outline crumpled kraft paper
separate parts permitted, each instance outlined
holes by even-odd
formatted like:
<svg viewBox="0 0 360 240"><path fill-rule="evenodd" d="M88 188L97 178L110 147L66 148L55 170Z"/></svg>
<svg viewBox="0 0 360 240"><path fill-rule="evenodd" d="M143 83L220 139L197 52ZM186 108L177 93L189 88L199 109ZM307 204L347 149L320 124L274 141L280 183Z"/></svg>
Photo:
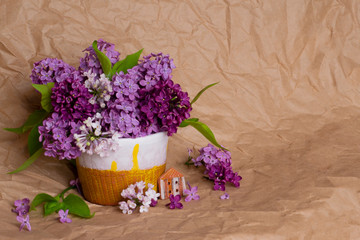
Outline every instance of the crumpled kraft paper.
<svg viewBox="0 0 360 240"><path fill-rule="evenodd" d="M220 81L218 85L208 90L193 106L192 117L198 117L213 130L219 142L231 150L234 169L243 177L239 190L229 185L225 189L230 196L229 200L220 200L221 192L212 190L212 183L202 178L202 169L183 165L187 158L187 147L201 148L209 142L192 128L181 129L170 139L167 166L178 169L192 185L199 187L200 200L184 203L183 210L170 210L165 207L166 201L160 201L159 206L144 214L123 215L116 207L106 207L90 204L91 211L97 212L93 219L72 218L72 224L59 224L56 214L43 218L41 209L30 213L32 232L19 232L15 214L10 211L14 201L26 197L32 198L42 192L55 195L65 188L75 175L66 162L43 157L22 173L11 175L5 173L18 168L27 158L27 137L3 131L0 135L0 239L266 239L360 239L360 124L360 26L360 2L355 0L327 1L308 0L188 1L40 1L2 0L0 6L0 128L20 126L31 112L39 107L40 96L31 86L30 74L33 63L47 57L57 57L77 67L85 49L96 39L102 38L115 44L122 57L144 47L144 54L159 52L168 53L175 61L174 80L193 97L203 86Z"/></svg>

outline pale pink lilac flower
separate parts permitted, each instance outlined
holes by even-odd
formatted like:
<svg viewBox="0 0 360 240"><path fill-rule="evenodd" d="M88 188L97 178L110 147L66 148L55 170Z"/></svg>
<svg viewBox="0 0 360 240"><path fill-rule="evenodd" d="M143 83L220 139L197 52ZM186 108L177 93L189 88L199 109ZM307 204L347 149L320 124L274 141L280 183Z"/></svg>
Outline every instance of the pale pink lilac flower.
<svg viewBox="0 0 360 240"><path fill-rule="evenodd" d="M224 200L229 199L229 194L225 192L224 194L220 196L220 199Z"/></svg>
<svg viewBox="0 0 360 240"><path fill-rule="evenodd" d="M92 74L90 69L89 71L84 73L84 77L86 78L85 85L85 86L93 96L89 101L92 104L98 103L102 109L106 107L106 102L110 100L111 94L113 90L112 89L111 83L109 79L103 74L100 75L100 78L96 78L97 75L93 73Z"/></svg>
<svg viewBox="0 0 360 240"><path fill-rule="evenodd" d="M29 219L29 215L26 215L26 217L22 216L17 216L17 221L21 223L19 230L20 232L26 225L26 228L30 231L31 231L31 227Z"/></svg>
<svg viewBox="0 0 360 240"><path fill-rule="evenodd" d="M189 187L189 189L184 189L184 194L187 195L185 199L185 202L188 202L192 200L199 200L200 198L200 197L197 193L198 189L197 185L196 187L191 187L189 183L187 183Z"/></svg>
<svg viewBox="0 0 360 240"><path fill-rule="evenodd" d="M16 200L14 203L16 209L12 209L12 211L16 213L20 216L24 216L25 215L29 212L30 208L30 200L27 198L25 198L21 200Z"/></svg>
<svg viewBox="0 0 360 240"><path fill-rule="evenodd" d="M71 219L67 217L68 215L69 210L68 208L65 212L63 209L60 209L58 213L59 215L59 221L62 223L71 223L72 221Z"/></svg>

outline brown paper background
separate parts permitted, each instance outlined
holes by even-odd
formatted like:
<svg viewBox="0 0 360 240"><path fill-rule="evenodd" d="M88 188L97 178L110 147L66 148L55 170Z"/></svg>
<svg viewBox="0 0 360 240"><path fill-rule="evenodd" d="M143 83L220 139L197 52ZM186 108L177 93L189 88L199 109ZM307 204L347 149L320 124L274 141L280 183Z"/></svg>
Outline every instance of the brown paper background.
<svg viewBox="0 0 360 240"><path fill-rule="evenodd" d="M220 142L232 151L234 168L243 176L240 190L227 185L230 200L222 201L218 197L223 193L212 190L212 184L202 178L202 170L184 166L188 147L201 147L207 144L207 140L191 128L182 129L170 139L167 165L183 172L192 185L198 186L201 200L185 203L183 210L167 210L165 200L145 214L124 215L115 207L104 207L90 204L91 211L96 212L95 218L86 220L74 217L72 224L60 224L54 215L43 218L40 210L31 213L32 232L19 232L15 214L10 212L14 200L26 197L32 198L42 191L56 196L75 177L65 162L43 157L26 170L18 174L6 175L8 171L16 169L27 158L26 137L2 131L0 135L0 239L360 239L360 123L360 26L360 2L356 0L310 0L179 1L40 1L1 0L0 8L0 128L20 126L31 112L39 107L39 95L32 89L29 77L33 63L47 57L57 57L77 67L83 50L99 37L115 44L122 57L143 47L145 54L162 51L171 55L175 61L174 79L193 97L203 86L218 81L222 82L204 94L194 106L193 115L209 125Z"/></svg>

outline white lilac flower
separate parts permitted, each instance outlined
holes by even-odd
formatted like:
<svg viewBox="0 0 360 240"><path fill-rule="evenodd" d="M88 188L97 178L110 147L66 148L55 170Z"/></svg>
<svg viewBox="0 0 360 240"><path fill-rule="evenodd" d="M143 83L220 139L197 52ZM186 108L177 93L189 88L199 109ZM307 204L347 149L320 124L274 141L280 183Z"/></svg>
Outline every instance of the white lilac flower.
<svg viewBox="0 0 360 240"><path fill-rule="evenodd" d="M150 207L151 202L151 198L147 196L144 196L142 202L143 206Z"/></svg>
<svg viewBox="0 0 360 240"><path fill-rule="evenodd" d="M85 86L93 96L89 101L92 104L98 103L99 104L101 108L105 108L106 105L105 102L109 101L111 96L112 95L109 94L113 92L110 80L103 74L100 75L100 78L95 78L98 76L95 74L90 72L92 71L90 69L88 72L84 72L84 76L88 78L85 82Z"/></svg>
<svg viewBox="0 0 360 240"><path fill-rule="evenodd" d="M87 153L91 155L95 153L100 155L102 157L109 155L109 150L115 150L118 146L118 140L122 135L118 133L104 132L102 130L101 123L102 117L100 113L96 113L95 117L89 117L85 120L83 122L84 125L80 126L80 133L74 135L75 141L76 139L76 144L81 151Z"/></svg>
<svg viewBox="0 0 360 240"><path fill-rule="evenodd" d="M144 181L139 181L141 182L137 182L136 185L140 193L143 193L143 189L147 186L146 185Z"/></svg>
<svg viewBox="0 0 360 240"><path fill-rule="evenodd" d="M145 193L145 195L151 199L157 200L160 195L160 194L156 192L156 191L152 189L148 189Z"/></svg>
<svg viewBox="0 0 360 240"><path fill-rule="evenodd" d="M123 214L131 214L132 212L132 210L130 210L128 204L124 201L120 202L119 203L119 207L121 211L122 209Z"/></svg>
<svg viewBox="0 0 360 240"><path fill-rule="evenodd" d="M140 213L147 212L148 212L149 208L150 207L146 206L142 205L141 207L140 205L140 211L139 209Z"/></svg>
<svg viewBox="0 0 360 240"><path fill-rule="evenodd" d="M128 200L127 203L127 205L130 207L128 208L135 209L137 205L136 204L136 203L130 200Z"/></svg>
<svg viewBox="0 0 360 240"><path fill-rule="evenodd" d="M147 191L144 193L143 189L144 190L146 186L146 184L143 180L134 184L130 184L127 189L125 189L121 192L121 196L125 199L128 199L127 202L123 201L124 202L119 202L120 208L124 214L131 214L133 210L135 210L137 206L141 207L139 209L140 213L147 212L149 211L149 207L155 207L157 204L157 200L160 195L160 194L156 192L153 188L155 186L149 183Z"/></svg>

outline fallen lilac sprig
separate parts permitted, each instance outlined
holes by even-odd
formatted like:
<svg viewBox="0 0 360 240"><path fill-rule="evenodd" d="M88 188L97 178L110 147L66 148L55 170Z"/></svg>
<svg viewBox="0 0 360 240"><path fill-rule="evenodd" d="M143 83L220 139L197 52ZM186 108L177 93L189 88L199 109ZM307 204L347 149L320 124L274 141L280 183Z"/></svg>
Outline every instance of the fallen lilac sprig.
<svg viewBox="0 0 360 240"><path fill-rule="evenodd" d="M243 178L237 174L239 173L233 171L232 167L231 154L229 151L223 149L217 148L211 144L206 145L208 146L202 148L199 150L200 154L197 158L191 156L192 151L188 149L189 156L187 162L185 163L186 165L205 166L204 174L208 176L204 177L214 182L213 190L218 190L225 191L226 188L225 185L227 182L231 183L236 187L240 187L240 182Z"/></svg>
<svg viewBox="0 0 360 240"><path fill-rule="evenodd" d="M196 187L191 187L189 183L187 183L189 187L189 189L184 189L184 194L187 195L185 199L185 202L188 202L192 200L199 200L200 198L200 197L197 193L198 189L197 185Z"/></svg>
<svg viewBox="0 0 360 240"><path fill-rule="evenodd" d="M170 203L169 203L164 206L168 206L170 209L174 209L176 208L181 209L183 208L183 204L181 202L180 204L181 196L182 195L178 195L174 196L173 194L170 194L169 199L170 199Z"/></svg>
<svg viewBox="0 0 360 240"><path fill-rule="evenodd" d="M60 209L58 213L59 215L59 221L62 223L71 223L72 221L71 219L67 217L68 215L69 210L68 208L65 212L63 209Z"/></svg>
<svg viewBox="0 0 360 240"><path fill-rule="evenodd" d="M20 232L26 225L26 229L27 227L28 231L31 231L31 227L29 219L29 215L26 215L25 219L24 216L17 216L17 221L21 223L19 230Z"/></svg>
<svg viewBox="0 0 360 240"><path fill-rule="evenodd" d="M153 188L155 186L149 183L148 182L148 187L147 191L144 192L146 185L144 181L141 181L134 184L130 184L128 188L123 190L121 194L121 195L125 200L128 199L127 201L123 201L119 202L119 207L123 214L132 214L134 210L138 207L139 207L139 211L140 213L147 212L149 212L148 211L150 207L154 207L157 205L157 201L160 194L156 192Z"/></svg>

